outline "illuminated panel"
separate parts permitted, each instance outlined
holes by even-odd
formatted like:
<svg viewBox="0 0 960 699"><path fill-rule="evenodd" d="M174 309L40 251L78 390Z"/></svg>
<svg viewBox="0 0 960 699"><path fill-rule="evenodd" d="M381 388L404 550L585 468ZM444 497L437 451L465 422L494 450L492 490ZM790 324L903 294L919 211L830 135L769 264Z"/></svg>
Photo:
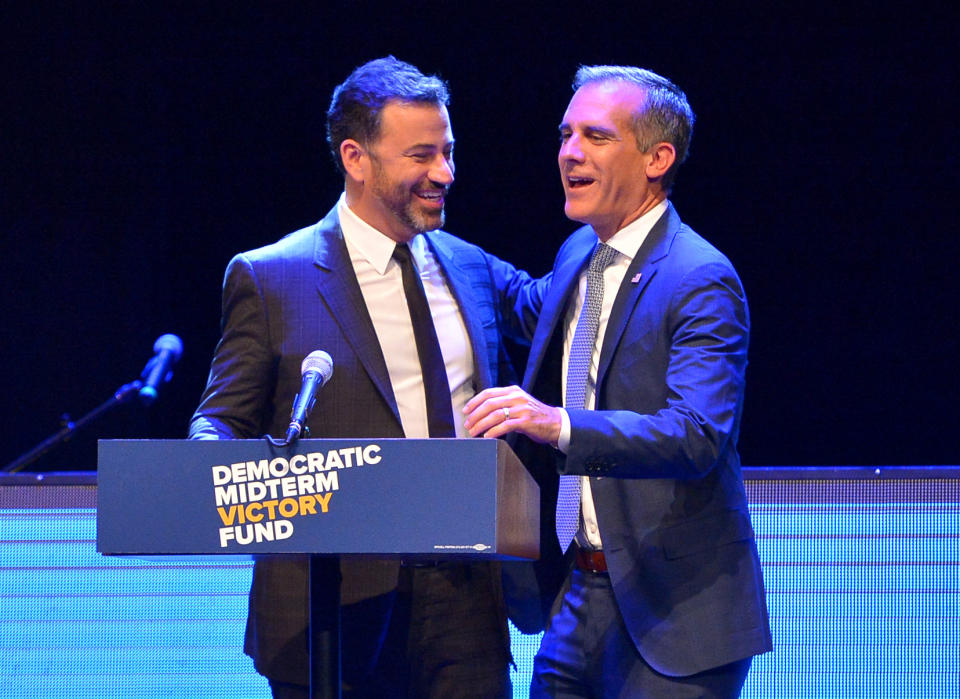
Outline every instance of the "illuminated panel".
<svg viewBox="0 0 960 699"><path fill-rule="evenodd" d="M960 697L960 474L952 468L764 469L755 472L767 478L747 480L747 488L765 579L775 651L755 659L742 697Z"/></svg>
<svg viewBox="0 0 960 699"><path fill-rule="evenodd" d="M241 651L251 564L212 564L156 563L99 556L95 551L95 488L91 486L36 486L0 488L0 697L142 698L167 697L270 697L268 686Z"/></svg>
<svg viewBox="0 0 960 699"><path fill-rule="evenodd" d="M754 660L743 697L959 697L960 685L960 469L885 469L879 474L873 469L747 469L747 489L765 575L775 650ZM269 697L268 686L241 651L250 576L249 563L176 563L102 557L95 553L95 488L92 477L47 479L48 485L20 485L24 479L0 478L0 698L15 697ZM511 631L517 670L512 673L516 697L525 697L539 636Z"/></svg>
<svg viewBox="0 0 960 699"><path fill-rule="evenodd" d="M888 467L884 468L813 468L745 469L746 485L765 581L775 651L755 658L741 697L746 699L804 697L960 697L960 469L941 467ZM518 670L514 674L514 697L526 697L539 635L524 635L510 628Z"/></svg>

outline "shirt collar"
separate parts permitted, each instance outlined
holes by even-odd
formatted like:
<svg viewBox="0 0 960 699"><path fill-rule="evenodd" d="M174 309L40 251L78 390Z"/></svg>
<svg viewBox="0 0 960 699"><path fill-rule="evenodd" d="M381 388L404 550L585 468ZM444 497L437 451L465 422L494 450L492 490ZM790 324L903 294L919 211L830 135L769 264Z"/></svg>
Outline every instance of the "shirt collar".
<svg viewBox="0 0 960 699"><path fill-rule="evenodd" d="M360 218L347 204L344 192L337 203L337 211L343 236L357 252L381 275L385 274L397 244L396 242ZM419 267L424 255L424 245L423 236L418 234L409 244L413 258Z"/></svg>
<svg viewBox="0 0 960 699"><path fill-rule="evenodd" d="M632 260L652 228L667 210L669 202L665 199L637 219L615 233L606 243L628 259Z"/></svg>

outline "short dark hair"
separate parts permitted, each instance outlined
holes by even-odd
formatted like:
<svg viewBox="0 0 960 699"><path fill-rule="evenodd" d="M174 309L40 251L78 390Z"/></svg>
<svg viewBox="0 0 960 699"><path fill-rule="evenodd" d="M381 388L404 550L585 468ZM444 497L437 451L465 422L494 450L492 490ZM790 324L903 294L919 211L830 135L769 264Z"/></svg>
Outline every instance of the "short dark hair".
<svg viewBox="0 0 960 699"><path fill-rule="evenodd" d="M676 151L676 160L663 178L663 188L669 192L672 188L679 167L687 158L695 120L695 116L683 91L671 81L647 69L629 66L581 66L576 74L573 85L574 91L588 83L614 81L630 82L645 90L645 103L635 117L633 125L638 148L644 152L660 141L671 143Z"/></svg>
<svg viewBox="0 0 960 699"><path fill-rule="evenodd" d="M343 83L335 88L327 115L327 139L334 162L341 173L345 174L340 154L340 144L347 139L353 139L366 146L376 141L379 137L382 111L388 102L395 100L408 103L430 103L444 106L449 104L449 91L446 82L436 76L426 76L415 67L392 56L388 56L367 62L354 70Z"/></svg>

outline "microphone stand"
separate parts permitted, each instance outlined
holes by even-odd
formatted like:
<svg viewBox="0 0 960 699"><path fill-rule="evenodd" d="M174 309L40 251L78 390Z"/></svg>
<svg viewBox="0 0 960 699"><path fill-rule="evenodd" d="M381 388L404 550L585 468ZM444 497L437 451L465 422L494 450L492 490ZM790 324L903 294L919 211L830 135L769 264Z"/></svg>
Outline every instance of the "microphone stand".
<svg viewBox="0 0 960 699"><path fill-rule="evenodd" d="M13 461L3 467L0 472L14 473L20 471L60 445L70 441L76 433L82 430L113 409L128 402L137 395L143 384L139 379L120 387L112 397L75 422L66 417L65 424L62 429Z"/></svg>
<svg viewBox="0 0 960 699"><path fill-rule="evenodd" d="M341 695L341 677L342 673L340 589L341 577L338 557L322 556L313 553L309 556L308 581L308 645L309 667L309 699L339 699ZM279 440L267 433L263 436L273 447L284 448L289 447L302 437L309 438L309 427L303 426L303 434Z"/></svg>

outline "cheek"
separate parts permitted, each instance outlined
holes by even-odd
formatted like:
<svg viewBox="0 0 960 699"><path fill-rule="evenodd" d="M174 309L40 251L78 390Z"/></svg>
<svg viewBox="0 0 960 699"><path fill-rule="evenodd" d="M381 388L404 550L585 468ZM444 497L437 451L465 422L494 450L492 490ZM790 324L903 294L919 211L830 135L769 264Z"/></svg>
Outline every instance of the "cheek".
<svg viewBox="0 0 960 699"><path fill-rule="evenodd" d="M431 168L427 167L421 167L407 174L404 180L412 186L421 185L430 181Z"/></svg>
<svg viewBox="0 0 960 699"><path fill-rule="evenodd" d="M613 198L629 197L638 187L638 179L637 171L626 167L621 166L620 168L608 168L606 178L608 193Z"/></svg>

